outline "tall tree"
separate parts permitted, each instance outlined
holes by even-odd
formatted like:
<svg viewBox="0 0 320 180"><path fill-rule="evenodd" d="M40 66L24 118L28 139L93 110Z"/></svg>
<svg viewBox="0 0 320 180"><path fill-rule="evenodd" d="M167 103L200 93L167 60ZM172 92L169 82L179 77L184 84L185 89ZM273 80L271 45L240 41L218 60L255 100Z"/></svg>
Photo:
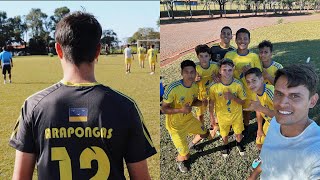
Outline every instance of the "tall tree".
<svg viewBox="0 0 320 180"><path fill-rule="evenodd" d="M137 31L128 39L129 43L133 43L137 42L137 40L155 39L160 39L160 33L155 31L153 28L139 28L138 31Z"/></svg>
<svg viewBox="0 0 320 180"><path fill-rule="evenodd" d="M31 28L31 35L32 37L41 36L39 35L43 34L44 28L44 23L46 20L48 16L44 13L38 8L32 8L28 15L26 15L26 19L28 27Z"/></svg>
<svg viewBox="0 0 320 180"><path fill-rule="evenodd" d="M107 29L109 30L103 30L102 35L101 43L105 46L107 44L110 48L113 47L117 46L119 42L117 35L112 29Z"/></svg>
<svg viewBox="0 0 320 180"><path fill-rule="evenodd" d="M52 21L52 29L50 30L54 31L57 23L67 14L71 11L70 10L68 7L64 6L65 7L56 8L54 12L54 15L50 16L50 18Z"/></svg>

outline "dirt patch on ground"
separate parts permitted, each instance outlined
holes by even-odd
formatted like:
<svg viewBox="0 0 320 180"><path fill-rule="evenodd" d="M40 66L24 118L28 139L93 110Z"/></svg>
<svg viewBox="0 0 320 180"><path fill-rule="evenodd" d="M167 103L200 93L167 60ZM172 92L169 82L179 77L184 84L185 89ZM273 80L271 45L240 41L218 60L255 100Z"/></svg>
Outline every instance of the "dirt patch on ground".
<svg viewBox="0 0 320 180"><path fill-rule="evenodd" d="M164 66L172 62L183 55L193 51L194 47L199 44L205 44L212 43L219 40L220 31L222 27L226 26L230 26L234 33L239 29L243 27L250 30L262 27L274 25L278 24L279 19L282 19L282 23L297 22L297 21L314 20L320 19L320 14L313 14L311 15L288 16L276 17L259 17L237 18L233 17L216 19L201 21L185 22L181 23L161 25L160 27L161 35L161 47L160 66ZM197 17L200 18L205 18L203 17Z"/></svg>

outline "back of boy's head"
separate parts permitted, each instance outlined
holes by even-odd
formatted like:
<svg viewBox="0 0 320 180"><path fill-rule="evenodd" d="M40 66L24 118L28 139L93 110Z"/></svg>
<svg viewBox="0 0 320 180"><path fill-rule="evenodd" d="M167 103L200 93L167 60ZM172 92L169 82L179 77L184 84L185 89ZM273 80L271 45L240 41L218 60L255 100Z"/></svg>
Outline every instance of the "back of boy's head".
<svg viewBox="0 0 320 180"><path fill-rule="evenodd" d="M210 54L211 53L211 49L207 46L209 45L203 44L201 45L199 45L195 47L195 49L197 56L201 53L206 53Z"/></svg>
<svg viewBox="0 0 320 180"><path fill-rule="evenodd" d="M271 52L273 51L273 46L271 42L267 40L262 41L258 46L258 49L261 49L265 47L269 47Z"/></svg>
<svg viewBox="0 0 320 180"><path fill-rule="evenodd" d="M154 48L156 46L153 44L152 43L151 48Z"/></svg>
<svg viewBox="0 0 320 180"><path fill-rule="evenodd" d="M241 33L245 33L248 34L249 40L250 38L250 32L245 28L240 28L236 33L236 39L237 39L239 34Z"/></svg>
<svg viewBox="0 0 320 180"><path fill-rule="evenodd" d="M98 47L100 43L101 33L102 35L102 30L101 26L94 16L88 13L77 11L63 17L56 26L55 37L56 42L60 44L63 52L63 54L66 60L78 66L82 63L90 63L94 61Z"/></svg>
<svg viewBox="0 0 320 180"><path fill-rule="evenodd" d="M310 92L310 96L309 97L313 96L316 92L318 86L319 78L313 66L305 64L294 64L285 67L282 69L277 70L275 76L274 84L276 84L278 79L282 76L285 76L287 79L287 86L288 88L295 87L302 85L306 87L309 91Z"/></svg>
<svg viewBox="0 0 320 180"><path fill-rule="evenodd" d="M232 35L232 31L230 27L228 26L224 26L221 30L221 34L223 30L226 29L230 30Z"/></svg>
<svg viewBox="0 0 320 180"><path fill-rule="evenodd" d="M228 65L232 67L234 67L235 66L232 60L227 58L223 58L220 62L219 64L219 68L223 67L221 66L224 65Z"/></svg>
<svg viewBox="0 0 320 180"><path fill-rule="evenodd" d="M194 61L190 60L185 60L181 62L181 67L180 65L182 71L185 67L191 66L195 68L196 67L196 63L195 65Z"/></svg>
<svg viewBox="0 0 320 180"><path fill-rule="evenodd" d="M259 68L253 67L255 68L251 68L244 73L245 77L250 74L254 74L259 78L263 77L262 76L262 73Z"/></svg>

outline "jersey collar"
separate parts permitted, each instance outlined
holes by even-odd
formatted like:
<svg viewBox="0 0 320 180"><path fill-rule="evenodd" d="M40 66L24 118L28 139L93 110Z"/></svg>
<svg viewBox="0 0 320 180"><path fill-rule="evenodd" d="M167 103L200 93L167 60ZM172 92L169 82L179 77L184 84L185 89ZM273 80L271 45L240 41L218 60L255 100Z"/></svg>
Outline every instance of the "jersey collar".
<svg viewBox="0 0 320 180"><path fill-rule="evenodd" d="M99 85L101 84L97 82L87 83L74 83L61 80L60 82L65 85L67 86L80 87L87 87Z"/></svg>

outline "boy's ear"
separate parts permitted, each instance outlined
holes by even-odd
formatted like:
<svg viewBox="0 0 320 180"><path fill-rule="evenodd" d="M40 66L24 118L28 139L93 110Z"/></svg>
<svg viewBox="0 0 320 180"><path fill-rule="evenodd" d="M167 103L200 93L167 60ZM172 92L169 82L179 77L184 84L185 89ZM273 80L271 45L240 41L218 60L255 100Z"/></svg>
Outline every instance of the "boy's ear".
<svg viewBox="0 0 320 180"><path fill-rule="evenodd" d="M312 108L316 105L319 98L319 97L318 93L314 94L310 99L310 104L309 108Z"/></svg>

